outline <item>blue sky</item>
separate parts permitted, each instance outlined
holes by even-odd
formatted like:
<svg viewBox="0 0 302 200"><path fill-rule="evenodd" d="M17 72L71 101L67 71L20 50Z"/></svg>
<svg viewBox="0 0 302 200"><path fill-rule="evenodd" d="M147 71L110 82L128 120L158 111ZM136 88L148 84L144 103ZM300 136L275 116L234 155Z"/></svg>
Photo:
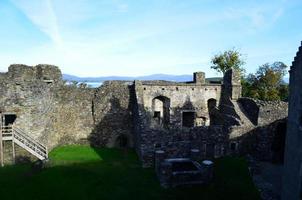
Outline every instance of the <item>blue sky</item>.
<svg viewBox="0 0 302 200"><path fill-rule="evenodd" d="M241 51L246 61L245 67L248 72L255 72L258 66L268 62L281 61L290 65L302 39L302 0L247 0L241 1L227 0L108 0L0 0L0 47L0 71L7 71L7 67L13 63L21 63L31 65L42 63L58 65L64 73L83 76L130 75L130 76L145 75L157 73L180 74L190 74L194 71L205 71L208 77L220 75L210 68L210 59L217 53L234 47Z"/></svg>

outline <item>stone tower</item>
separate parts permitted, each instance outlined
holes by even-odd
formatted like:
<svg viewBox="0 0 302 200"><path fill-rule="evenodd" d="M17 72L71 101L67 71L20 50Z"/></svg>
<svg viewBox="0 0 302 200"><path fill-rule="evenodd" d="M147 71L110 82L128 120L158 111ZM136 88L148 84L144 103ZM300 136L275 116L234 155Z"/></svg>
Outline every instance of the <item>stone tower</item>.
<svg viewBox="0 0 302 200"><path fill-rule="evenodd" d="M231 100L236 100L241 97L241 92L242 88L241 83L241 76L239 71L234 69L230 69L226 71L224 75L223 82L224 95L228 96Z"/></svg>
<svg viewBox="0 0 302 200"><path fill-rule="evenodd" d="M195 83L198 85L205 84L205 73L203 72L196 72L193 74L194 82Z"/></svg>
<svg viewBox="0 0 302 200"><path fill-rule="evenodd" d="M302 94L301 90L302 80L302 46L300 46L299 50L294 60L290 69L290 88L289 107L288 124L286 140L285 155L285 159L283 175L282 200L297 200L302 199Z"/></svg>

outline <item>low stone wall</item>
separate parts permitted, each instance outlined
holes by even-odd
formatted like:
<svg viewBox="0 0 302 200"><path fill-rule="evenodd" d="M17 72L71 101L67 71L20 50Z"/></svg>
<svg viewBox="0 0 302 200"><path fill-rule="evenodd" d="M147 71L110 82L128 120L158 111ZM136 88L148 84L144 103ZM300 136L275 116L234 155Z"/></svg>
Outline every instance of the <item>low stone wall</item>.
<svg viewBox="0 0 302 200"><path fill-rule="evenodd" d="M141 131L141 139L138 143L139 147L139 154L143 163L143 166L146 167L153 166L154 162L154 154L156 150L161 150L165 151L167 158L189 157L191 153L191 149L198 149L200 153L199 157L202 159L217 157L219 157L227 153L228 143L226 131L220 126L212 126L210 127L198 127L190 129L186 129L156 130L152 129L146 130Z"/></svg>

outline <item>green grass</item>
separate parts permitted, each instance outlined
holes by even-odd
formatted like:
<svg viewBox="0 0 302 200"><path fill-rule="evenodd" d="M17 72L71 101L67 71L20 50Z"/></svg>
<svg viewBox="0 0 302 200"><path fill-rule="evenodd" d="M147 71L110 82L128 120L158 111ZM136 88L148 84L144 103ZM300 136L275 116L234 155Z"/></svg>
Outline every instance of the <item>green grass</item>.
<svg viewBox="0 0 302 200"><path fill-rule="evenodd" d="M160 187L153 169L142 169L135 152L130 150L126 152L115 149L94 149L88 146L67 146L54 149L50 154L51 164L47 169L37 173L31 173L31 168L27 165L8 166L0 169L0 200L11 199L85 199L137 199L151 200L164 199L162 200L176 199L259 199L259 195L252 182L248 174L247 165L244 159L240 158L228 158L218 159L215 163L215 177L211 185L204 187L200 186L169 189L164 189Z"/></svg>

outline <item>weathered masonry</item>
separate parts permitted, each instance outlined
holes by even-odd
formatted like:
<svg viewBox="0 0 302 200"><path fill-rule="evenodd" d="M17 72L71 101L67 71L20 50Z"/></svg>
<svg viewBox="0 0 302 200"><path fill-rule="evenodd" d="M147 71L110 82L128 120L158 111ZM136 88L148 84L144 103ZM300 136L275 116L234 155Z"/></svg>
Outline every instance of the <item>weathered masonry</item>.
<svg viewBox="0 0 302 200"><path fill-rule="evenodd" d="M289 109L288 122L286 142L285 159L283 175L283 184L282 199L287 200L287 199L296 200L302 199L302 103L301 89L302 79L302 47L301 45L298 51L290 69L290 88Z"/></svg>
<svg viewBox="0 0 302 200"><path fill-rule="evenodd" d="M262 160L272 160L276 157L282 157L283 152L274 152L272 146L275 139L276 127L281 123L285 123L287 104L282 102L263 102L241 97L240 73L230 69L224 76L223 84L212 84L206 82L204 73L194 73L194 82L182 83L158 81L135 81L134 86L135 95L134 102L135 108L133 113L135 121L134 126L135 130L136 148L144 166L149 166L153 164L154 160L154 155L156 150L163 150L168 158L172 157L189 157L192 149L198 150L200 159L219 157L227 155L250 153Z"/></svg>
<svg viewBox="0 0 302 200"><path fill-rule="evenodd" d="M5 133L5 127L13 127L10 132L15 134L17 130L27 137L27 141L34 142L43 146L39 151L46 153L56 146L66 144L87 143L93 146L102 146L122 148L135 148L144 166L148 167L154 165L154 154L156 150L164 150L168 158L183 157L188 156L192 149L197 149L199 158L210 158L228 155L250 153L262 159L269 160L282 157L283 152L272 148L275 140L278 127L285 122L287 115L287 104L283 102L264 102L246 98L241 98L240 74L233 70L227 71L222 82L208 82L203 72L195 72L191 82L143 81L108 81L98 88L88 88L85 84L75 85L67 85L62 79L61 72L58 67L50 65L38 65L33 67L24 65L11 65L6 73L0 74L0 110L2 118L2 137ZM20 144L15 140L2 141L3 153L1 157L4 163L17 162L26 156L33 155L38 156Z"/></svg>
<svg viewBox="0 0 302 200"><path fill-rule="evenodd" d="M135 92L136 90L138 104L142 104L145 112L150 113L145 118L148 122L150 128L161 128L166 126L175 127L182 127L209 126L210 124L210 117L209 110L216 107L218 102L220 101L221 89L221 84L210 84L205 82L205 74L200 72L194 74L194 81L191 83L182 83L158 81L146 82L148 81L135 81Z"/></svg>

